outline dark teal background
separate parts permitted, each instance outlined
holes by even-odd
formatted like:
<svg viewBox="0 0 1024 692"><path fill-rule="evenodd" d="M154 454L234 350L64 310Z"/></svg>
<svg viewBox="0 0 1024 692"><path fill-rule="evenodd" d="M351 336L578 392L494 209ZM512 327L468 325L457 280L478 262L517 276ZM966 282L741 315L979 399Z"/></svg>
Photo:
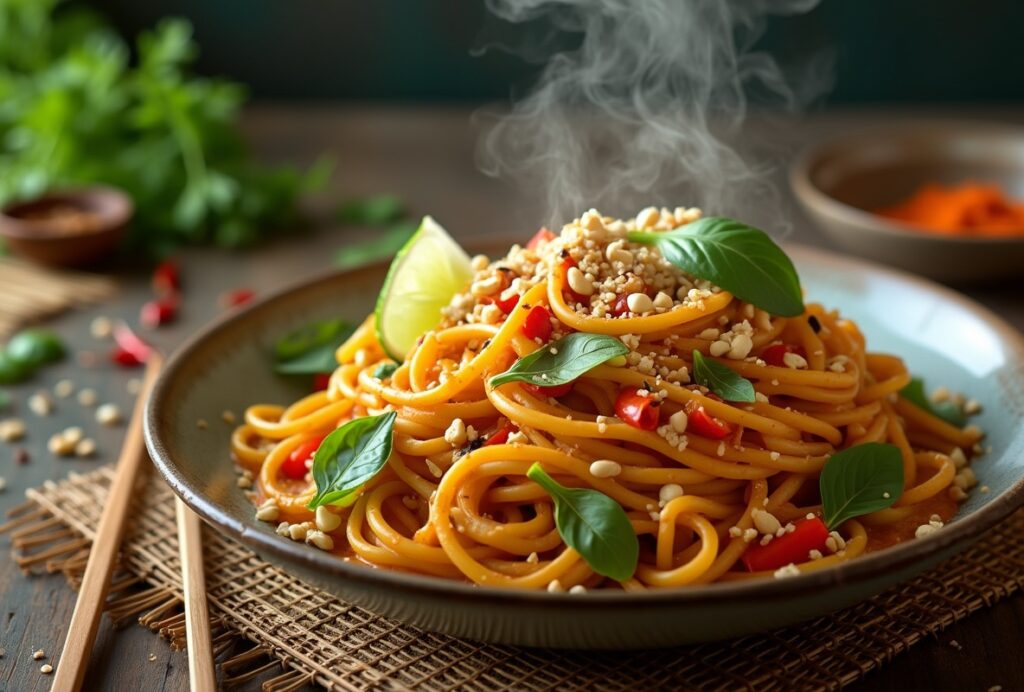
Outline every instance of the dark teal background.
<svg viewBox="0 0 1024 692"><path fill-rule="evenodd" d="M230 76L249 84L256 98L426 101L474 101L504 97L529 83L535 67L498 50L477 58L470 54L488 23L482 2L467 0L101 0L93 1L129 35L169 15L187 16L194 24L202 52L200 67L205 72ZM832 59L834 84L827 102L1016 101L1024 100L1024 0L826 0L805 16L773 19L762 43L785 62L798 64L810 57ZM492 26L486 34L511 43L523 37L523 28ZM544 27L532 26L526 33L534 35Z"/></svg>

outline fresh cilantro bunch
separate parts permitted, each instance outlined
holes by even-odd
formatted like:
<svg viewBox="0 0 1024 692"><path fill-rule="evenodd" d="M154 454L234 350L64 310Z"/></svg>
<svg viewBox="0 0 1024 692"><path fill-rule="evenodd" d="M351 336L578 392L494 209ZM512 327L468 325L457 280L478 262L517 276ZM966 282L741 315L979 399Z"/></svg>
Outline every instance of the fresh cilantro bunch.
<svg viewBox="0 0 1024 692"><path fill-rule="evenodd" d="M124 188L135 200L137 212L130 248L159 254L185 243L211 243L230 248L252 243L267 232L297 222L297 198L324 181L328 167L319 164L308 172L258 166L251 161L237 128L237 115L246 95L242 86L225 80L198 78L189 72L197 51L190 24L182 20L167 20L137 38L134 62L128 45L94 14L57 7L61 0L0 0L0 202L34 196L57 186L101 182Z"/></svg>

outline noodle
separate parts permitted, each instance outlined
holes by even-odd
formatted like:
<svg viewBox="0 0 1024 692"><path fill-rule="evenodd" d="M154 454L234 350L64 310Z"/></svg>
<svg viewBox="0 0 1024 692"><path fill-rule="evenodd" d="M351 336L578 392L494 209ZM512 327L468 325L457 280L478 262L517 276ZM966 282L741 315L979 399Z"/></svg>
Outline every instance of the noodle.
<svg viewBox="0 0 1024 692"><path fill-rule="evenodd" d="M667 588L772 575L745 570L741 558L751 545L772 540L756 526L757 513L768 513L783 526L821 511L817 476L832 453L870 440L895 444L903 460L905 490L893 507L848 521L829 537L829 550L794 566L799 571L820 569L863 555L879 527L905 526L894 540L913 539L915 526L948 519L955 513L963 462L981 436L976 427L955 428L898 395L911 378L901 358L869 352L858 326L818 304L808 304L802 317L776 317L671 267L642 247L624 244L636 257L633 273L589 279L626 282L637 278L672 288L672 308L618 317L608 314L609 297L596 290L588 306L566 283L565 257L584 263L590 251L606 253L618 222L603 218L604 237L589 236L586 219L567 226L562 235L533 250L516 247L501 262L476 264L477 278L514 275L500 290L521 296L509 315L494 316L494 298L470 291L455 298L436 329L426 334L388 378L374 375L389 360L376 337L371 315L338 350L329 386L288 406L252 405L230 441L237 464L256 475L255 503L274 502L283 536L327 535L316 545L368 565L512 589ZM301 479L283 477L280 469L293 452L353 418L396 411L391 459L349 507L306 509L316 489L309 475ZM633 577L620 583L599 575L559 535L549 494L524 475L536 461L563 486L596 489L621 505L640 540L640 559ZM550 311L554 337L576 331L617 336L631 349L624 362L599 364L580 377L568 393L555 399L515 382L493 388L485 383L521 357L547 345L525 335L527 317L537 305ZM712 396L691 380L693 349L751 381L757 394L754 403L729 403ZM649 389L662 417L656 430L640 429L616 416L616 395L626 388ZM672 429L671 416L697 407L731 431L722 440ZM613 460L614 475L595 476L593 463ZM785 363L767 363L768 349L786 347ZM731 333L731 345L746 353L727 355L719 343Z"/></svg>

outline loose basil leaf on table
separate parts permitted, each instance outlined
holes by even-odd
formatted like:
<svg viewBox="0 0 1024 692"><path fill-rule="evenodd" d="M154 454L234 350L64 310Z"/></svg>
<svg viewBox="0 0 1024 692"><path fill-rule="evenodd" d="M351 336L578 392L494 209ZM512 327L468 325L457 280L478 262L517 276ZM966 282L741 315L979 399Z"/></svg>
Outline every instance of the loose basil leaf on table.
<svg viewBox="0 0 1024 692"><path fill-rule="evenodd" d="M673 264L694 276L708 280L739 298L776 315L797 316L804 312L800 281L793 263L785 253L765 232L732 219L720 217L705 217L670 231L662 232L633 231L628 233L628 239L633 242L656 245L664 257Z"/></svg>
<svg viewBox="0 0 1024 692"><path fill-rule="evenodd" d="M5 350L0 350L0 384L17 384L27 379L35 372L36 368L13 358Z"/></svg>
<svg viewBox="0 0 1024 692"><path fill-rule="evenodd" d="M290 333L277 342L275 346L275 371L280 374L293 375L303 375L328 373L336 369L335 350L354 332L354 327L345 320L338 319L312 323Z"/></svg>
<svg viewBox="0 0 1024 692"><path fill-rule="evenodd" d="M64 345L60 338L53 332L41 329L26 329L16 334L11 338L6 347L6 353L8 357L29 367L33 368L60 360L65 356L66 350Z"/></svg>
<svg viewBox="0 0 1024 692"><path fill-rule="evenodd" d="M928 412L957 427L963 427L967 421L966 417L961 407L950 401L933 403L926 395L923 380L915 376L900 392L900 396L924 411Z"/></svg>
<svg viewBox="0 0 1024 692"><path fill-rule="evenodd" d="M595 490L566 488L550 477L538 463L533 463L526 476L542 487L554 499L556 527L566 544L579 553L595 572L618 581L623 581L631 577L635 571L638 560L639 544L636 534L625 511L615 500Z"/></svg>
<svg viewBox="0 0 1024 692"><path fill-rule="evenodd" d="M819 486L823 508L823 518L829 529L834 529L849 519L890 507L903 493L904 477L902 454L896 445L881 443L866 443L854 446L832 455L823 467L819 480Z"/></svg>
<svg viewBox="0 0 1024 692"><path fill-rule="evenodd" d="M356 499L359 489L378 474L387 462L392 452L394 422L397 416L397 412L392 411L376 416L358 418L348 422L325 437L315 454L312 473L316 486L316 493L307 506L310 510L322 505L337 505L346 506Z"/></svg>
<svg viewBox="0 0 1024 692"><path fill-rule="evenodd" d="M693 376L696 383L704 386L726 401L741 402L755 402L755 391L752 383L721 363L705 359L701 353L696 348L693 352Z"/></svg>
<svg viewBox="0 0 1024 692"><path fill-rule="evenodd" d="M574 332L554 342L550 343L519 359L506 371L490 379L491 388L510 382L521 381L545 387L554 386L571 382L588 371L614 357L627 354L630 350L615 336Z"/></svg>

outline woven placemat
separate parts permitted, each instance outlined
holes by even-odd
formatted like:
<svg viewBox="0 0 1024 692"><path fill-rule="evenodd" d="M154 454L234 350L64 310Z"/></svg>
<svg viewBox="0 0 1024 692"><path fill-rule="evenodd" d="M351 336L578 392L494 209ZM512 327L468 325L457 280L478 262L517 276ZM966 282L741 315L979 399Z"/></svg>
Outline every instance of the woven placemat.
<svg viewBox="0 0 1024 692"><path fill-rule="evenodd" d="M220 663L222 685L245 681L279 664L284 672L264 683L264 689L284 692L312 682L337 690L394 689L547 690L675 688L711 690L740 689L836 689L869 673L914 643L1024 587L1024 509L973 548L915 580L858 605L798 626L721 643L661 650L614 653L547 651L484 644L421 631L347 604L308 585L260 559L251 551L205 526L205 559L215 645ZM134 618L165 635L175 647L184 647L180 570L172 492L153 472L146 481L124 544L121 573L116 577L107 611L118 622ZM111 466L27 492L29 499L0 530L10 532L16 561L26 570L63 571L74 585L80 578L112 475ZM240 639L252 644L239 652Z"/></svg>
<svg viewBox="0 0 1024 692"><path fill-rule="evenodd" d="M0 257L0 338L12 333L20 326L52 316L73 307L100 302L116 294L117 285L114 280L106 276L63 270L50 269L9 257Z"/></svg>

